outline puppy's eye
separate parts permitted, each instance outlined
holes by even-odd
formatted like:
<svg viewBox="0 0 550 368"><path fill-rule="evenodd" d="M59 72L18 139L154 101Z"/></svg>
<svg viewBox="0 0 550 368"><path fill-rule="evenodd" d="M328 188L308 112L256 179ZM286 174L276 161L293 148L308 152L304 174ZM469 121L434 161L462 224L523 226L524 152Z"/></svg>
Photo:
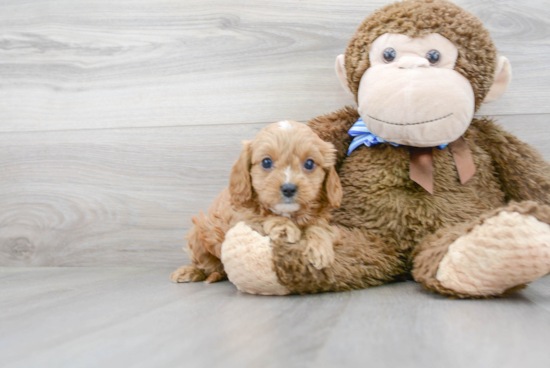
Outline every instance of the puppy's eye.
<svg viewBox="0 0 550 368"><path fill-rule="evenodd" d="M426 55L427 60L429 61L431 65L434 65L438 63L440 59L440 53L436 50L430 50Z"/></svg>
<svg viewBox="0 0 550 368"><path fill-rule="evenodd" d="M309 171L313 170L315 168L315 164L313 160L309 159L304 163L304 168Z"/></svg>
<svg viewBox="0 0 550 368"><path fill-rule="evenodd" d="M396 53L395 49L391 48L386 48L383 52L383 58L386 63L391 63L396 57Z"/></svg>
<svg viewBox="0 0 550 368"><path fill-rule="evenodd" d="M273 163L271 159L269 158L266 158L261 161L262 168L267 169L271 169L273 167Z"/></svg>

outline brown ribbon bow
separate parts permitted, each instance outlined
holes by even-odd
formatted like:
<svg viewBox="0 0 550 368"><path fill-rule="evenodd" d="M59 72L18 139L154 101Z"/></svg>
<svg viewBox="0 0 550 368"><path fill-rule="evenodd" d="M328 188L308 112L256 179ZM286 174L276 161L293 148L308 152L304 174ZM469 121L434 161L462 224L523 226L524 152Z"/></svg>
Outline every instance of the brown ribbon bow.
<svg viewBox="0 0 550 368"><path fill-rule="evenodd" d="M434 179L433 178L433 147L410 147L409 177L431 194L433 194ZM448 145L453 157L460 181L462 185L466 184L475 174L476 170L471 151L467 143L462 136Z"/></svg>

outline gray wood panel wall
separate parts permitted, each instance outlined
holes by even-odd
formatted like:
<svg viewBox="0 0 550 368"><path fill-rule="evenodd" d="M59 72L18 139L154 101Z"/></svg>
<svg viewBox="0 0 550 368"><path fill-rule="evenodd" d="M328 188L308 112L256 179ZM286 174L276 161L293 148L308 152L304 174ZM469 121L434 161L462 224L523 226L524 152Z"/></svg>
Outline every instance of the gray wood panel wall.
<svg viewBox="0 0 550 368"><path fill-rule="evenodd" d="M227 182L229 170L240 150L240 141L251 137L266 124L283 119L305 120L353 103L339 85L333 71L334 58L342 52L361 19L390 0L304 0L300 1L216 0L0 0L0 266L100 266L107 265L178 266L187 258L181 250L192 215L207 206ZM550 6L546 0L456 0L458 4L478 15L490 30L501 53L510 59L515 77L503 99L483 107L479 114L495 116L504 126L539 149L550 160Z"/></svg>

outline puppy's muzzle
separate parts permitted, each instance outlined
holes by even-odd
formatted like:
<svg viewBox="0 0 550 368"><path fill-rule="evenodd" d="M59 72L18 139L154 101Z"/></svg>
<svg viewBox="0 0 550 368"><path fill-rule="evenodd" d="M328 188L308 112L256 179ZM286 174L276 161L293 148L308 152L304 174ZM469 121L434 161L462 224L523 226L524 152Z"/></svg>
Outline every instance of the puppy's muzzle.
<svg viewBox="0 0 550 368"><path fill-rule="evenodd" d="M297 191L297 187L295 184L291 184L287 183L281 186L281 191L285 199L290 199L294 197Z"/></svg>

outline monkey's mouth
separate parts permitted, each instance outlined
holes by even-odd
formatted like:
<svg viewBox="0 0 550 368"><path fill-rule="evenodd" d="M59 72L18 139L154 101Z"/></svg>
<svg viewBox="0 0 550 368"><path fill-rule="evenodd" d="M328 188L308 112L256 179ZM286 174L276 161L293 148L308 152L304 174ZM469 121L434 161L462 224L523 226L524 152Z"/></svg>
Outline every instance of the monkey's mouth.
<svg viewBox="0 0 550 368"><path fill-rule="evenodd" d="M401 126L405 126L420 125L434 122L442 120L452 116L454 114L452 113L446 115L445 116L434 119L419 122L409 123L401 123L391 122L379 119L367 114L369 118L382 123L384 124Z"/></svg>

